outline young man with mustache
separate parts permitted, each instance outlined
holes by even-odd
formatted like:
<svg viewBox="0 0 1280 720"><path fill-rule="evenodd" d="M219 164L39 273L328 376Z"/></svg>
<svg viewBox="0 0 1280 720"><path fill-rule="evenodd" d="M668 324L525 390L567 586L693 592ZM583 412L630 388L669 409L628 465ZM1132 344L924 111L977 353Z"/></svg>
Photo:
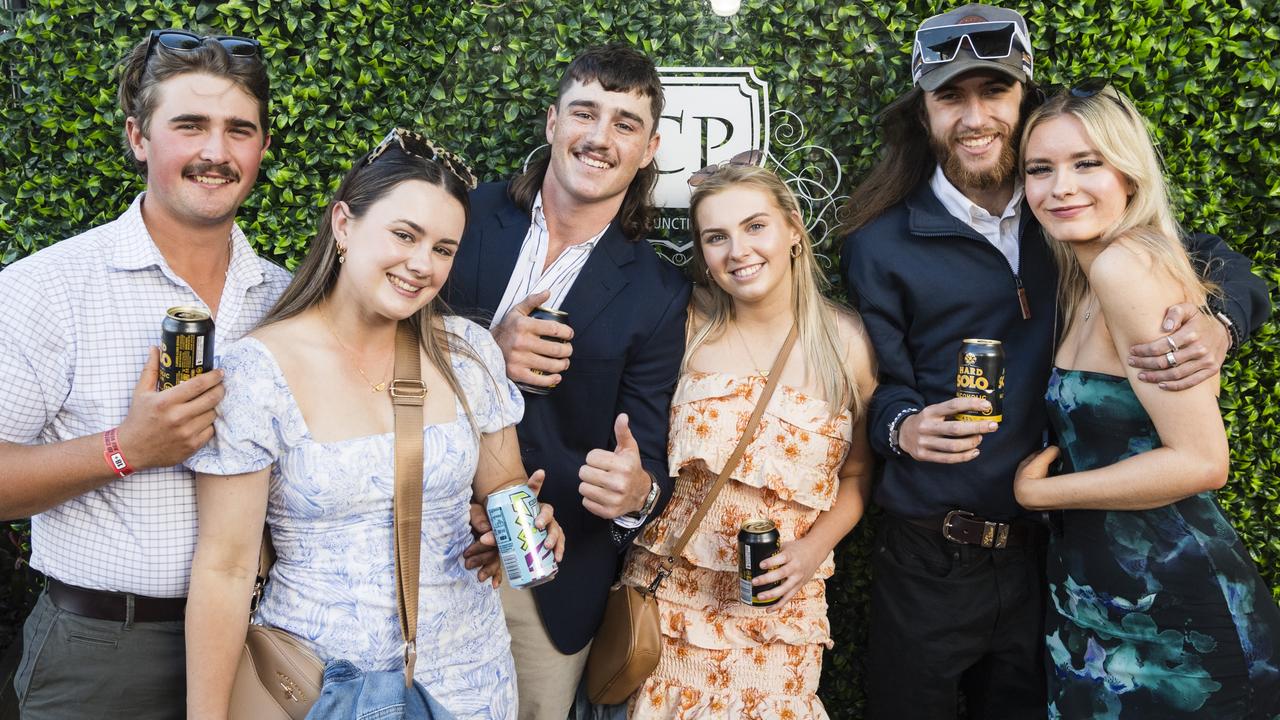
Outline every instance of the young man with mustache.
<svg viewBox="0 0 1280 720"><path fill-rule="evenodd" d="M851 196L842 263L851 301L860 311L876 350L881 381L869 407L871 444L884 459L884 473L874 493L884 511L874 547L868 658L868 718L955 718L959 693L964 693L971 718L1043 718L1047 702L1043 673L1044 549L1048 531L1014 501L1012 482L1018 462L1042 445L1047 425L1044 401L1054 344L1057 275L1046 244L1023 199L1016 150L1022 118L1037 103L1031 43L1025 20L1015 11L983 5L968 5L925 20L917 33L912 59L914 86L882 113L882 158ZM1264 321L1270 310L1265 284L1249 272L1249 262L1214 238L1197 235L1189 244L1201 257L1216 259L1214 277L1227 299L1216 308L1223 323L1184 304L1169 309L1164 336L1132 349L1131 364L1148 369L1143 379L1175 392L1216 373L1231 343ZM1002 340L1006 365L1002 418L967 422L950 419L959 413L990 414L986 400L955 399L958 350L967 337Z"/></svg>
<svg viewBox="0 0 1280 720"><path fill-rule="evenodd" d="M683 352L689 286L679 271L657 256L645 239L649 221L664 90L651 60L622 42L588 49L572 61L559 84L557 101L548 109L545 130L549 153L512 181L482 185L471 194L472 214L445 291L453 308L485 317L503 352L509 379L528 387L524 420L517 427L525 467L547 471L541 495L554 505L566 538L564 559L554 580L529 591L503 587L503 600L517 669L520 719L563 720L570 709L626 543L640 525L660 511L673 487L665 464L669 405ZM566 323L528 317L539 306L568 313Z"/></svg>
<svg viewBox="0 0 1280 720"><path fill-rule="evenodd" d="M254 327L287 285L288 272L256 256L234 219L252 187L268 144L268 78L256 40L171 30L154 32L125 59L117 96L125 119L126 152L146 177L146 188L119 218L26 257L0 273L0 508L0 517L32 516L32 566L48 576L48 585L25 624L23 656L14 681L23 718L86 717L179 718L185 714L184 608L197 524L193 476L180 464L212 437L215 408L223 393L217 369L158 392L160 326L169 307L206 307L216 322L215 347L223 347Z"/></svg>

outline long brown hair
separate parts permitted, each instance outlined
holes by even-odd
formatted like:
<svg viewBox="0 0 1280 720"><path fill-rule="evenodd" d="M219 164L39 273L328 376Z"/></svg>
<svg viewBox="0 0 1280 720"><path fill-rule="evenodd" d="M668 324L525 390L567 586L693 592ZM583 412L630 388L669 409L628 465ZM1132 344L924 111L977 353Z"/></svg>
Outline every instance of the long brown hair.
<svg viewBox="0 0 1280 720"><path fill-rule="evenodd" d="M635 93L649 98L652 117L651 135L655 132L665 104L665 98L660 78L652 61L646 56L625 43L616 42L588 49L573 60L559 81L556 105L558 109L562 96L577 82L583 83L598 82L605 91ZM624 236L631 241L642 239L652 227L655 212L652 206L652 194L658 178L657 161L653 161L640 169L628 187L618 214L619 224ZM544 154L532 163L527 170L510 183L508 194L513 203L527 212L531 211L535 199L543 184L550 162L550 154Z"/></svg>
<svg viewBox="0 0 1280 720"><path fill-rule="evenodd" d="M157 42L148 58L149 40L144 40L135 46L121 62L117 97L119 105L125 116L135 118L144 137L149 137L151 119L159 100L158 85L173 77L190 73L204 73L229 80L256 100L259 108L259 127L265 142L269 135L270 92L267 72L260 55L233 58L219 42L207 41L188 51L172 51ZM126 132L124 139L125 155L141 172L146 173L146 163L138 160L131 149Z"/></svg>
<svg viewBox="0 0 1280 720"><path fill-rule="evenodd" d="M375 204L404 182L419 180L440 187L463 207L465 217L469 219L470 207L466 185L437 162L393 149L379 156L374 164L366 164L368 153L360 157L346 175L321 216L316 235L289 285L259 325L264 326L293 317L322 302L330 295L337 281L340 269L331 221L334 208L338 203L345 203L352 218L360 218ZM428 361L439 371L461 403L474 430L475 422L468 401L450 364L450 349L483 365L478 355L462 337L448 330L437 318L451 313L438 295L408 319L419 338Z"/></svg>
<svg viewBox="0 0 1280 720"><path fill-rule="evenodd" d="M855 421L863 410L865 398L860 397L856 381L845 363L846 354L840 341L836 318L840 314L852 315L857 320L857 314L828 300L822 292L829 286L819 267L794 194L773 172L761 167L745 165L725 165L694 189L690 203L690 221L693 240L692 271L697 278L707 278L707 265L703 251L697 212L703 200L732 187L744 186L760 190L773 201L782 212L790 229L800 236L800 252L792 260L791 298L793 315L798 326L798 343L814 376L833 417L846 408L850 408ZM694 291L695 313L707 319L706 323L693 331L686 348L684 366L700 345L721 335L734 319L734 299L714 282L704 282Z"/></svg>
<svg viewBox="0 0 1280 720"><path fill-rule="evenodd" d="M850 192L848 201L841 210L842 222L839 232L842 236L858 230L902 201L934 172L938 162L930 143L930 134L923 90L917 86L892 101L877 117L881 140L879 157L874 166ZM1034 83L1029 81L1023 85L1023 96L1020 117L1025 117L1044 100L1044 94ZM1016 147L1020 137L1010 137L1010 143Z"/></svg>

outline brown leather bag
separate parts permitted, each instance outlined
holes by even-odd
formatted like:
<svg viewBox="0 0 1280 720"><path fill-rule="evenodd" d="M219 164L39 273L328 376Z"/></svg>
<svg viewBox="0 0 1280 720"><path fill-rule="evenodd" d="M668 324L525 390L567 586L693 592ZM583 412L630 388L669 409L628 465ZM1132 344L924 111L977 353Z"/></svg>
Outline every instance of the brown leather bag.
<svg viewBox="0 0 1280 720"><path fill-rule="evenodd" d="M681 536L664 559L654 580L648 587L637 587L618 583L611 588L601 626L596 634L587 660L586 677L588 698L595 704L616 704L624 702L637 691L657 666L661 654L662 638L657 592L661 584L672 571L677 560L737 464L751 440L778 381L797 336L797 328L794 324L776 358L763 391L738 443Z"/></svg>
<svg viewBox="0 0 1280 720"><path fill-rule="evenodd" d="M395 475L394 508L397 597L401 628L405 641L405 687L412 687L415 660L421 527L423 448L423 407L427 390L421 379L418 336L407 322L401 322L396 333L395 377L390 388L395 416ZM320 695L324 665L306 645L282 629L250 624L233 684L227 720L303 720ZM275 556L269 535L265 530L250 613L255 609Z"/></svg>

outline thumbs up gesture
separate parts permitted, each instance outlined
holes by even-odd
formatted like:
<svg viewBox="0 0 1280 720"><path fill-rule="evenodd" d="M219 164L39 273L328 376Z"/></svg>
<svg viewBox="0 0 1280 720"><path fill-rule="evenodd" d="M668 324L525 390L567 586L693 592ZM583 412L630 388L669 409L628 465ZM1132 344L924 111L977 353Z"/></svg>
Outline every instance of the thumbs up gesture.
<svg viewBox="0 0 1280 720"><path fill-rule="evenodd" d="M583 505L589 512L606 519L613 519L623 515L641 510L648 495L652 480L642 466L638 445L629 428L628 417L625 413L617 417L614 428L617 444L613 451L594 449L586 456L586 463L580 468L579 475L580 480L579 491L583 498Z"/></svg>

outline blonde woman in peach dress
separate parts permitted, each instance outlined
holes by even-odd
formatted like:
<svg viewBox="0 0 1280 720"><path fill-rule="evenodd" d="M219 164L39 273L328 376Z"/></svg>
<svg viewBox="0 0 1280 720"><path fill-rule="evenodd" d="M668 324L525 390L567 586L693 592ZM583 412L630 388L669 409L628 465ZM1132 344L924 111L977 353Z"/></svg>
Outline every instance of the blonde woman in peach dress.
<svg viewBox="0 0 1280 720"><path fill-rule="evenodd" d="M827 718L817 693L823 650L832 646L823 581L833 572L832 549L863 516L870 487L871 464L862 411L874 387L874 357L858 316L822 298L822 281L794 195L772 172L753 165L728 164L699 171L691 205L695 269L700 285L693 299L684 367L672 402L668 468L678 479L670 504L636 541L623 572L623 582L647 587L734 449L764 387L767 374L794 323L799 336L751 443L659 592L664 644L659 667L628 703L630 718L794 718ZM740 601L736 536L743 521L764 517L776 523L783 543L756 584L782 583L762 599L780 598L772 607L752 607Z"/></svg>

